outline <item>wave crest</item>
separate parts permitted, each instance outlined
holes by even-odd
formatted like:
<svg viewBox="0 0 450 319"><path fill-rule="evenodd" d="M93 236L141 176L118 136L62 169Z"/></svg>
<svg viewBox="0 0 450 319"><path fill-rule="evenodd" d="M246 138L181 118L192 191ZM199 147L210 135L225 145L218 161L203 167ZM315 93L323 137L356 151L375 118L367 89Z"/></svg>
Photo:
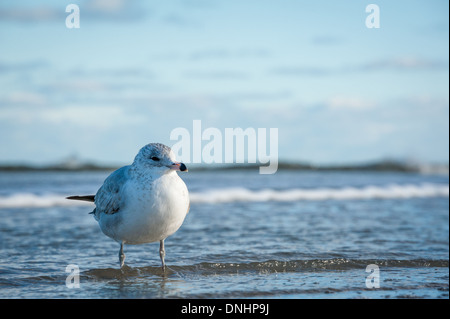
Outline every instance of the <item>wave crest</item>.
<svg viewBox="0 0 450 319"><path fill-rule="evenodd" d="M449 197L449 186L440 184L422 184L420 185L390 185L381 187L379 186L369 186L360 188L350 187L346 187L337 189L329 188L307 189L297 189L281 190L265 189L255 191L243 188L233 188L213 190L200 193L192 193L190 197L192 202L197 203L214 203L239 202L287 201L316 200L344 200L367 199L400 199L411 198L434 197Z"/></svg>
<svg viewBox="0 0 450 319"><path fill-rule="evenodd" d="M44 208L48 207L69 206L75 206L88 205L89 203L81 201L66 200L65 195L53 194L38 195L31 193L17 193L7 196L0 196L0 208L14 208L31 207Z"/></svg>
<svg viewBox="0 0 450 319"><path fill-rule="evenodd" d="M355 200L378 199L401 199L416 198L439 197L449 197L449 186L441 184L422 184L418 185L398 185L376 186L369 186L358 188L353 187L333 188L301 189L276 190L272 189L252 190L244 188L223 188L200 192L190 192L190 198L192 203L208 203L253 202L284 201L282 202L309 200L319 201L322 200ZM5 196L0 196L0 208L38 207L39 208L65 206L84 206L93 204L88 202L67 200L66 195L54 194L39 195L31 193L17 193Z"/></svg>

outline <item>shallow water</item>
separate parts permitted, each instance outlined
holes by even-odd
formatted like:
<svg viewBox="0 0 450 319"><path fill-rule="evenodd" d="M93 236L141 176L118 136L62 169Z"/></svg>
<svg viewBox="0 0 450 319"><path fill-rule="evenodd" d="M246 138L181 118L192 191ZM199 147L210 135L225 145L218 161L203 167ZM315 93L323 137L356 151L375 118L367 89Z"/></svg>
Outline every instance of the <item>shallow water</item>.
<svg viewBox="0 0 450 319"><path fill-rule="evenodd" d="M405 173L330 172L279 172L271 176L244 171L192 172L182 175L192 195L191 210L179 231L166 240L166 274L161 270L157 243L125 246L126 266L118 270L118 244L102 234L95 220L88 214L93 208L92 204L63 200L66 195L95 193L109 172L53 172L0 173L0 298L340 298L448 298L449 270L449 222L448 177ZM377 265L379 269L379 288L367 288L367 265ZM79 268L79 288L71 288L73 268L65 269L69 264Z"/></svg>

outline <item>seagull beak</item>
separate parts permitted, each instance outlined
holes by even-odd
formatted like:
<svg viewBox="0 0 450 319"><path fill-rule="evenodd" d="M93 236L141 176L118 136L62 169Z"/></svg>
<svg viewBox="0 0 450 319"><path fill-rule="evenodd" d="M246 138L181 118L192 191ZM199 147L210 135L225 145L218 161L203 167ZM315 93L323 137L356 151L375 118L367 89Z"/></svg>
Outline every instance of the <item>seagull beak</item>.
<svg viewBox="0 0 450 319"><path fill-rule="evenodd" d="M184 163L180 163L176 162L177 163L171 163L173 164L168 166L169 168L174 170L177 171L188 171L188 170L185 164Z"/></svg>

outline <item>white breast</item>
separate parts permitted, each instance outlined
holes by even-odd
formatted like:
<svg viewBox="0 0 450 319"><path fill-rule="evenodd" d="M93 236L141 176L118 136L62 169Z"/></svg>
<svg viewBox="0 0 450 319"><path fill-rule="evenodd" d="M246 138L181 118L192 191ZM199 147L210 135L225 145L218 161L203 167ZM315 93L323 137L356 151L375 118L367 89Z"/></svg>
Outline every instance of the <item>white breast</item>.
<svg viewBox="0 0 450 319"><path fill-rule="evenodd" d="M103 216L99 222L104 233L117 241L123 241L128 244L139 244L153 242L163 240L177 231L182 224L189 208L189 197L186 185L176 172L171 172L154 179L146 178L142 180L145 177L130 179L124 187L123 196L126 198L124 207L116 214ZM102 223L106 226L108 223L108 229L103 230ZM110 219L109 223L106 219Z"/></svg>

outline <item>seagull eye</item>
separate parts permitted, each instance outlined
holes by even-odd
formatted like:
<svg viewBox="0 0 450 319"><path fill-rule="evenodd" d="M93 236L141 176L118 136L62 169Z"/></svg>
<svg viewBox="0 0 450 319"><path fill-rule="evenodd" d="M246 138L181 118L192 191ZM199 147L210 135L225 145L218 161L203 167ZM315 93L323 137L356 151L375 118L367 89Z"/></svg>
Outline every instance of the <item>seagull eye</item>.
<svg viewBox="0 0 450 319"><path fill-rule="evenodd" d="M160 161L160 158L153 156L155 157L151 157L152 160L155 161Z"/></svg>

